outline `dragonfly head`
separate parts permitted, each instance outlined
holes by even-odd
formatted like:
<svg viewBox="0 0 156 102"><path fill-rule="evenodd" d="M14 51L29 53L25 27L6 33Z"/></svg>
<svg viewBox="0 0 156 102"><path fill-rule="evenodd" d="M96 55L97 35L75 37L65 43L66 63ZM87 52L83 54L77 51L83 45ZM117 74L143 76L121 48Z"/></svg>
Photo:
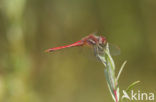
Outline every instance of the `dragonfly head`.
<svg viewBox="0 0 156 102"><path fill-rule="evenodd" d="M96 48L98 51L96 52L100 53L103 53L103 51L105 47L107 42L105 37L99 36L98 40L98 44L97 44Z"/></svg>

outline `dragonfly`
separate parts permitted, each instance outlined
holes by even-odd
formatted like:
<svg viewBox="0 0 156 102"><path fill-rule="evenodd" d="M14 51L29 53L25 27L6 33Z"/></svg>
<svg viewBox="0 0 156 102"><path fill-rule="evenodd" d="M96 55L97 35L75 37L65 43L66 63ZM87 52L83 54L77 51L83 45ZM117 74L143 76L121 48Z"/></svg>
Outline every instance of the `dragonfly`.
<svg viewBox="0 0 156 102"><path fill-rule="evenodd" d="M84 46L88 46L94 49L94 54L96 55L105 53L104 52L104 50L107 43L106 37L102 36L98 36L93 34L91 34L74 43L67 45L58 47L50 48L44 51L47 52L52 52L63 49L73 47Z"/></svg>

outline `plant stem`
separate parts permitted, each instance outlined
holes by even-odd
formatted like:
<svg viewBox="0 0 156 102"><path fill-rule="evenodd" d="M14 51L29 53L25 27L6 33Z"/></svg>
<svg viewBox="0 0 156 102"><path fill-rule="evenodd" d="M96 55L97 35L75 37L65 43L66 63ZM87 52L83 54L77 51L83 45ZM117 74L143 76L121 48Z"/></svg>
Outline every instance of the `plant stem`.
<svg viewBox="0 0 156 102"><path fill-rule="evenodd" d="M115 98L116 102L118 102L118 100L116 90L114 90Z"/></svg>

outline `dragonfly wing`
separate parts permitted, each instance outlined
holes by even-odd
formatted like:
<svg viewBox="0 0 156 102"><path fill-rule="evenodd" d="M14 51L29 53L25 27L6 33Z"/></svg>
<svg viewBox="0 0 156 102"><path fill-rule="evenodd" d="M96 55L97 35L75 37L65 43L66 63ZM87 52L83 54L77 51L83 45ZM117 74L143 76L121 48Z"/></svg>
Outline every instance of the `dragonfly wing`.
<svg viewBox="0 0 156 102"><path fill-rule="evenodd" d="M114 56L120 55L120 48L112 44L109 44L109 47L110 53L113 57ZM100 55L100 56L104 56L104 48L105 46L102 46L98 45L100 46L95 45L94 48L94 52L95 56ZM103 47L103 49L101 48Z"/></svg>
<svg viewBox="0 0 156 102"><path fill-rule="evenodd" d="M115 45L109 43L109 47L110 53L113 57L114 56L120 55L121 52L119 47Z"/></svg>

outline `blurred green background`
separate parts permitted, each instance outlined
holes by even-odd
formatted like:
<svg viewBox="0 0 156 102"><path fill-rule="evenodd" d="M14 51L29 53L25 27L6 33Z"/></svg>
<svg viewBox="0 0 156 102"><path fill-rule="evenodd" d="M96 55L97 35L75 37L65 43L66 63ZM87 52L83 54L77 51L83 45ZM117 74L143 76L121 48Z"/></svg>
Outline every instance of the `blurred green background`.
<svg viewBox="0 0 156 102"><path fill-rule="evenodd" d="M78 40L90 33L98 31L98 35L106 36L106 37L109 42L119 46L121 50L121 55L113 57L116 64L116 71L118 72L120 65L126 60L128 61L119 81L120 89L126 89L129 84L139 79L142 82L134 90L141 90L141 92L153 92L156 94L156 30L156 0L0 0L0 79L0 102L113 102L107 86L103 71L104 66L95 58L91 49L79 47L71 48L52 53L44 53L45 49L66 44L69 44Z"/></svg>

